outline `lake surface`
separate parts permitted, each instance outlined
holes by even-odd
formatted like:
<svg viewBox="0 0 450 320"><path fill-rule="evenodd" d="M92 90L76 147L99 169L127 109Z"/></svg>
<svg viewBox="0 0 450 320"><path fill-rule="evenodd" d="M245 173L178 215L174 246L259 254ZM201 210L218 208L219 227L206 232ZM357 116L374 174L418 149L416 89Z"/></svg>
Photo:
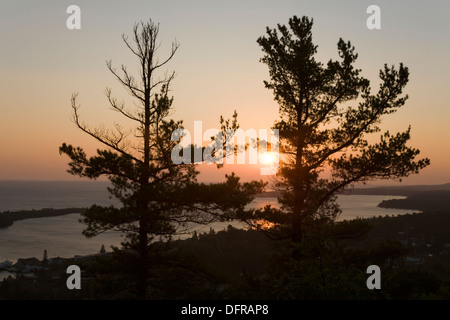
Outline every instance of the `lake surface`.
<svg viewBox="0 0 450 320"><path fill-rule="evenodd" d="M19 258L35 257L42 260L44 250L46 249L49 257L69 257L98 253L103 244L107 251L111 251L111 245L119 246L122 238L120 234L115 232L104 233L96 237L88 239L81 234L85 226L79 223L80 214L69 214L64 216L40 218L17 221L11 226L0 230L0 262L7 260L14 262ZM26 209L81 207L85 207L94 203L101 204L110 204L111 202L105 189L107 183L101 183L97 185L91 183L55 182L0 182L0 211ZM343 212L338 220L353 219L357 217L367 217L404 214L414 212L414 210L403 210L378 208L377 204L383 200L404 197L392 196L352 195L342 195L337 198ZM268 204L278 207L277 198L257 198L248 206L254 208L262 207ZM195 228L199 232L207 232L211 227L216 230L221 230L227 227L231 222L224 222Z"/></svg>

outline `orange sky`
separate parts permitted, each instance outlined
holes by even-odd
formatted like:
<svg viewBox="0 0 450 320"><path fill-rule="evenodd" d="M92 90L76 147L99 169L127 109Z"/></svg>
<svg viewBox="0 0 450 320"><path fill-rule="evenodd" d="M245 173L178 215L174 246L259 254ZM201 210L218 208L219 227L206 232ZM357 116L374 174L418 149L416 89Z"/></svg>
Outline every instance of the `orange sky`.
<svg viewBox="0 0 450 320"><path fill-rule="evenodd" d="M173 87L175 119L183 119L189 129L197 119L203 121L203 128L217 128L219 116L229 117L237 110L242 128L269 128L279 112L270 90L264 89L263 80L268 79L267 67L258 60L263 55L255 40L265 33L265 26L273 27L278 23L285 24L293 14L314 17L313 39L319 47L318 59L325 62L330 58L337 58L336 44L340 36L351 41L359 55L358 64L364 76L372 81L372 88L376 88L378 71L384 63L395 64L402 62L410 68L410 82L405 90L411 97L400 111L386 118L381 128L402 132L412 124L412 144L422 151L422 156L430 158L432 164L418 175L405 179L407 184L434 184L450 182L450 125L450 89L450 44L448 40L450 2L434 1L430 3L407 1L378 1L382 14L382 29L370 31L366 27L368 1L323 1L319 3L311 1L172 1L168 3L161 1L94 2L78 1L82 16L82 30L67 30L66 25L68 1L45 1L22 3L4 0L0 7L0 179L44 180L61 180L78 179L66 173L68 159L57 154L59 145L64 142L84 146L89 153L98 147L91 138L78 131L71 121L70 99L72 92L78 91L82 117L89 123L108 125L123 120L109 109L104 93L105 87L111 87L118 99L130 100L106 68L105 61L110 58L116 66L127 65L130 71L136 71L137 63L121 41L121 33L130 34L134 21L151 19L160 22L162 43L161 54L167 53L174 37L182 44L169 68L178 72ZM235 168L218 171L208 168L201 177L205 181L215 180L234 169L246 180L259 179L258 168L235 164Z"/></svg>

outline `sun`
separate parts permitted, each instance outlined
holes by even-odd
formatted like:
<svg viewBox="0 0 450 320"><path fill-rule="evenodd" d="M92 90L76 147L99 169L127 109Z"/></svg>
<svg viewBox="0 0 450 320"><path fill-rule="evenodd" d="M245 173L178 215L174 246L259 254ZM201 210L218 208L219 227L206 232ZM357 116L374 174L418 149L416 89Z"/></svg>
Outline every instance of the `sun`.
<svg viewBox="0 0 450 320"><path fill-rule="evenodd" d="M276 161L276 156L274 153L270 152L265 152L261 154L260 159L261 163L265 165L271 165L275 163Z"/></svg>

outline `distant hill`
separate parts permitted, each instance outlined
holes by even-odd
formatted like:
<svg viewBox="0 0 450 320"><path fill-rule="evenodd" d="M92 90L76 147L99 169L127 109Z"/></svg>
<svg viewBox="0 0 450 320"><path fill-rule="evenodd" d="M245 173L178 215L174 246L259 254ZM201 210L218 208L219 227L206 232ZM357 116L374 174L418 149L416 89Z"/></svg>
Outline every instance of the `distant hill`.
<svg viewBox="0 0 450 320"><path fill-rule="evenodd" d="M450 211L450 191L444 190L433 190L429 191L424 191L413 194L409 196L405 199L398 199L384 200L377 206L385 208L406 209L412 209L424 211L428 212L435 211Z"/></svg>
<svg viewBox="0 0 450 320"><path fill-rule="evenodd" d="M404 196L408 196L422 192L427 191L450 191L450 182L445 184L437 185L424 185L402 186L388 186L365 188L357 188L350 190L345 191L344 194L359 195L387 195ZM256 197L278 197L282 193L275 191L271 191L267 192L256 195Z"/></svg>
<svg viewBox="0 0 450 320"><path fill-rule="evenodd" d="M389 195L408 196L416 194L421 192L428 191L450 191L450 183L439 185L426 185L404 186L389 186L369 188L357 188L345 192L346 194L359 195Z"/></svg>

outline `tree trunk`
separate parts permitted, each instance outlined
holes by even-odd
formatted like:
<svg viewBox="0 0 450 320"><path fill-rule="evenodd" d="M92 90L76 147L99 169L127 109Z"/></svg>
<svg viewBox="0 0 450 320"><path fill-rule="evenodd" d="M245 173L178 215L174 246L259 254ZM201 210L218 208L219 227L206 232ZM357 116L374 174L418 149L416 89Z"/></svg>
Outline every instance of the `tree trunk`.
<svg viewBox="0 0 450 320"><path fill-rule="evenodd" d="M139 232L139 257L138 261L139 265L138 267L137 282L137 290L138 298L143 300L146 299L146 294L148 282L148 272L149 264L148 266L147 244L148 240L147 229L147 222L144 216L140 221Z"/></svg>
<svg viewBox="0 0 450 320"><path fill-rule="evenodd" d="M296 154L294 175L295 175L294 183L293 187L294 197L292 225L292 229L291 240L296 243L301 243L303 236L302 227L303 219L302 215L304 198L303 195L303 182L304 184L303 165L302 163L303 159L303 149L304 145L303 138L303 132L301 122L302 118L303 106L302 99L303 95L301 92L301 99L299 105L297 109L297 132L298 138L296 148Z"/></svg>
<svg viewBox="0 0 450 320"><path fill-rule="evenodd" d="M303 238L303 230L302 226L303 222L301 217L300 215L296 213L293 219L292 223L292 227L291 240L296 243L301 243Z"/></svg>

